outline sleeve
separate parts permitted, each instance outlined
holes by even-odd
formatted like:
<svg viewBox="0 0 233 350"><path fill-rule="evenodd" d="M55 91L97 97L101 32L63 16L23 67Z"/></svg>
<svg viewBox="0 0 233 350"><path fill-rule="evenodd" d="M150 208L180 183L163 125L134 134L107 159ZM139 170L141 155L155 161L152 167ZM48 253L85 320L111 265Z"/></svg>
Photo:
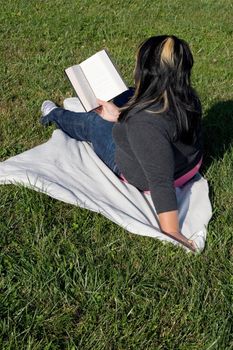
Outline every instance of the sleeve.
<svg viewBox="0 0 233 350"><path fill-rule="evenodd" d="M134 121L133 117L127 121L127 133L130 146L134 154L142 168L148 183L152 198L157 214L168 211L177 210L177 202L174 184L174 156L173 149L164 125L160 122L153 121L153 123L138 121Z"/></svg>

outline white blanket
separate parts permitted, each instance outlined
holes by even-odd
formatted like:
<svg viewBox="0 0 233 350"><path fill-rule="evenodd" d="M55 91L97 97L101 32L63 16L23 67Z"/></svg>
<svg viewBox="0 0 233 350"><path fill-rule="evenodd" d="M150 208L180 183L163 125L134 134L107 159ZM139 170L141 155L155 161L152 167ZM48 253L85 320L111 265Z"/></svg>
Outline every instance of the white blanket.
<svg viewBox="0 0 233 350"><path fill-rule="evenodd" d="M178 243L160 232L156 214L150 194L141 193L132 185L124 183L101 161L87 142L79 142L69 137L60 130L55 130L51 138L47 142L0 163L0 184L22 184L33 189L44 193L56 199L100 213L109 219L132 233L156 238L178 244ZM188 238L194 239L200 250L204 249L208 223L212 214L212 210L208 193L208 182L198 173L191 181L181 188L176 188L181 232Z"/></svg>

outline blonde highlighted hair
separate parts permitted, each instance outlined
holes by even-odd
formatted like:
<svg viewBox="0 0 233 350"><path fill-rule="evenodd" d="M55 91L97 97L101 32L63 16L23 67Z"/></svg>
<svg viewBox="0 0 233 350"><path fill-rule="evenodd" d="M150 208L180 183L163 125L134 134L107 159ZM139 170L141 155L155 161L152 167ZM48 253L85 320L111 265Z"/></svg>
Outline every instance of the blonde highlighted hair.
<svg viewBox="0 0 233 350"><path fill-rule="evenodd" d="M161 46L161 64L166 64L164 63L171 65L171 66L174 65L174 39L171 37L167 37L169 38L165 39Z"/></svg>

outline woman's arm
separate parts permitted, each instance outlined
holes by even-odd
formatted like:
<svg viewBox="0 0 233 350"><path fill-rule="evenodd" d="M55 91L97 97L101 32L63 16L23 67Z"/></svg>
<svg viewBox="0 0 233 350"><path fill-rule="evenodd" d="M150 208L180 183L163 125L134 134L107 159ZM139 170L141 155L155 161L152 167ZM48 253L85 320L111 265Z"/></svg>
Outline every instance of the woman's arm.
<svg viewBox="0 0 233 350"><path fill-rule="evenodd" d="M161 229L164 234L176 240L191 250L195 252L196 248L195 243L191 240L187 239L180 231L179 226L178 212L179 211L175 210L173 211L165 212L158 214Z"/></svg>
<svg viewBox="0 0 233 350"><path fill-rule="evenodd" d="M172 147L166 133L156 116L149 117L155 122L143 123L143 116L141 116L142 120L137 122L133 117L128 123L128 138L132 149L137 159L143 170L148 183L152 198L159 220L161 231L166 235L174 239L195 252L195 247L193 242L189 240L180 232L176 193L174 186L174 156Z"/></svg>
<svg viewBox="0 0 233 350"><path fill-rule="evenodd" d="M172 210L174 211L165 212L158 214L160 224L161 228L164 232L171 233L180 232L178 216L178 211L176 210Z"/></svg>

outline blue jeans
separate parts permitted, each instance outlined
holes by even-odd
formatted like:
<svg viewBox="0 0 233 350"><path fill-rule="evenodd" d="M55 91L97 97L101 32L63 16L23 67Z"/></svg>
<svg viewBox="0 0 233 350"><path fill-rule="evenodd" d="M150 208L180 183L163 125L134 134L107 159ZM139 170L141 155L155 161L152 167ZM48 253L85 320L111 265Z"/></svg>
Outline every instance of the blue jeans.
<svg viewBox="0 0 233 350"><path fill-rule="evenodd" d="M120 171L115 162L115 144L112 135L112 129L115 123L107 121L102 118L95 112L74 112L58 107L50 112L49 114L41 118L41 122L43 125L47 125L53 122L63 131L71 137L79 141L84 141L91 142L95 152L99 157L116 175L120 176ZM129 89L128 91L122 94L112 101L117 105L122 107L133 94L133 89Z"/></svg>
<svg viewBox="0 0 233 350"><path fill-rule="evenodd" d="M95 152L99 157L112 171L118 175L120 175L120 172L115 162L115 144L112 135L112 128L114 124L113 122L110 122L103 119L95 112L74 112L60 108L56 108L47 115L41 119L41 123L44 125L54 122L59 128L71 137L79 141L84 141L91 142Z"/></svg>

